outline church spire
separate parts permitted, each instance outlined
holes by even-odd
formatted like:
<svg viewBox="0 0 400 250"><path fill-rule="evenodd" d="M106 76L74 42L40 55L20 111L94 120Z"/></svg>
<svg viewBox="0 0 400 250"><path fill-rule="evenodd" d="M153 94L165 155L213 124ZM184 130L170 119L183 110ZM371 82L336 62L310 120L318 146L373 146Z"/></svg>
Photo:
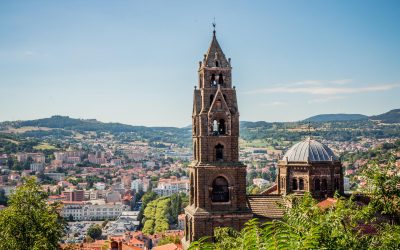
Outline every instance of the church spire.
<svg viewBox="0 0 400 250"><path fill-rule="evenodd" d="M230 63L225 56L220 46L216 37L216 32L215 28L216 26L215 19L213 23L212 22L213 28L213 35L211 43L207 52L204 57L203 64L206 67L213 68L211 67L230 68Z"/></svg>

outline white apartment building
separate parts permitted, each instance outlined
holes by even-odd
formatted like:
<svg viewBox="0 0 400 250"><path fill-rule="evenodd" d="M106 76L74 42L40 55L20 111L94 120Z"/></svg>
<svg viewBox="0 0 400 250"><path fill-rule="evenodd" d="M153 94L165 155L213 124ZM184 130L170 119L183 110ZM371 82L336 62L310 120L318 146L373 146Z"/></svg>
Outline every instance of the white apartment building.
<svg viewBox="0 0 400 250"><path fill-rule="evenodd" d="M102 182L98 182L94 184L94 187L98 190L105 190L106 184Z"/></svg>
<svg viewBox="0 0 400 250"><path fill-rule="evenodd" d="M44 164L42 163L31 163L30 166L30 170L36 172L42 172L44 169Z"/></svg>
<svg viewBox="0 0 400 250"><path fill-rule="evenodd" d="M131 183L131 190L135 190L135 192L139 192L142 191L146 192L148 190L144 191L143 186L143 181L140 179L134 179L136 180L132 180Z"/></svg>
<svg viewBox="0 0 400 250"><path fill-rule="evenodd" d="M45 176L47 176L52 179L57 181L61 181L65 179L65 173L44 173Z"/></svg>
<svg viewBox="0 0 400 250"><path fill-rule="evenodd" d="M173 176L169 179L160 179L158 183L157 188L153 189L154 192L161 196L168 196L173 194L182 192L188 194L189 192L189 179L186 177L181 178L180 181L177 177Z"/></svg>
<svg viewBox="0 0 400 250"><path fill-rule="evenodd" d="M71 215L74 220L99 220L114 219L119 217L123 211L129 211L129 206L118 203L106 204L108 203L102 204L92 204L89 202L71 202L63 201L63 207L61 212L61 216L68 220Z"/></svg>

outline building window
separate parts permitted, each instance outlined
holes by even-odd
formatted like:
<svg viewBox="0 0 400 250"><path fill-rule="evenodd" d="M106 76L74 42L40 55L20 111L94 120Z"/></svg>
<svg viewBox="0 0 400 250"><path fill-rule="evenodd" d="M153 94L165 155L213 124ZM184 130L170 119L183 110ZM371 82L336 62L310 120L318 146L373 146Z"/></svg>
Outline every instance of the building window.
<svg viewBox="0 0 400 250"><path fill-rule="evenodd" d="M210 95L210 105L211 105L214 99L214 95Z"/></svg>
<svg viewBox="0 0 400 250"><path fill-rule="evenodd" d="M215 74L212 74L210 84L211 86L215 86L216 85L216 81Z"/></svg>
<svg viewBox="0 0 400 250"><path fill-rule="evenodd" d="M225 178L220 176L221 177L217 177L213 182L212 187L212 194L211 198L213 202L228 202L229 200L229 191L228 182Z"/></svg>
<svg viewBox="0 0 400 250"><path fill-rule="evenodd" d="M216 67L219 67L219 62L217 60L215 63Z"/></svg>
<svg viewBox="0 0 400 250"><path fill-rule="evenodd" d="M190 177L190 198L189 196L190 200L190 204L193 204L194 202L194 179L193 172Z"/></svg>
<svg viewBox="0 0 400 250"><path fill-rule="evenodd" d="M219 83L222 87L224 83L222 72L221 74L220 72L218 80L218 85Z"/></svg>
<svg viewBox="0 0 400 250"><path fill-rule="evenodd" d="M324 179L322 181L321 187L322 191L326 191L327 189L327 181L328 180Z"/></svg>
<svg viewBox="0 0 400 250"><path fill-rule="evenodd" d="M185 238L187 242L189 240L190 230L190 218L189 220L188 216L186 216L185 221Z"/></svg>
<svg viewBox="0 0 400 250"><path fill-rule="evenodd" d="M314 190L316 191L320 191L320 181L317 177L314 181Z"/></svg>
<svg viewBox="0 0 400 250"><path fill-rule="evenodd" d="M198 158L197 153L197 142L195 142L194 145L194 150L193 151L194 155L194 159L197 160L197 156Z"/></svg>
<svg viewBox="0 0 400 250"><path fill-rule="evenodd" d="M218 121L217 120L213 120L212 127L213 135L218 135Z"/></svg>
<svg viewBox="0 0 400 250"><path fill-rule="evenodd" d="M293 178L292 183L292 190L298 190L297 179Z"/></svg>
<svg viewBox="0 0 400 250"><path fill-rule="evenodd" d="M304 190L304 180L301 178L299 181L299 190Z"/></svg>
<svg viewBox="0 0 400 250"><path fill-rule="evenodd" d="M219 121L218 128L218 133L222 135L224 135L226 132L225 126L225 122L224 119L220 119Z"/></svg>
<svg viewBox="0 0 400 250"><path fill-rule="evenodd" d="M216 145L218 146L215 146L216 160L218 161L222 161L223 159L223 150L224 146L220 144Z"/></svg>

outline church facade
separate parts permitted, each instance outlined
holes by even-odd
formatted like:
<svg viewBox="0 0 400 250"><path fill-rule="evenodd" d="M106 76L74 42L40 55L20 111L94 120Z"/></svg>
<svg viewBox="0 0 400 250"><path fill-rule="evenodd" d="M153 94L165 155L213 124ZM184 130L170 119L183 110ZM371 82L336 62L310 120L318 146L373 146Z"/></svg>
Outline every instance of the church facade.
<svg viewBox="0 0 400 250"><path fill-rule="evenodd" d="M282 202L282 196L290 193L301 194L308 191L318 198L332 195L336 191L343 193L343 182L342 167L340 162L329 148L314 140L300 142L289 149L278 165L277 183L263 194L257 195L246 195L246 166L239 161L239 111L235 88L232 84L232 73L231 60L226 58L217 40L215 29L210 46L202 61L199 62L198 75L198 85L194 90L192 120L193 162L189 165L190 193L189 204L185 209L185 236L182 242L185 249L189 247L190 243L206 236L213 236L215 227L229 227L240 230L249 219L255 217L265 220L281 218L284 211L279 207L278 203Z"/></svg>

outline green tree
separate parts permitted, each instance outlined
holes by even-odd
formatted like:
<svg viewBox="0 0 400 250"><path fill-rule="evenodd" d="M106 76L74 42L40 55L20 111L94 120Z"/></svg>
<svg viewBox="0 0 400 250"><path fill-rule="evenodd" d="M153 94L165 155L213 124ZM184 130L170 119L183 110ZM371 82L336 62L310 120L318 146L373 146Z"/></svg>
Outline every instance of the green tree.
<svg viewBox="0 0 400 250"><path fill-rule="evenodd" d="M102 233L102 229L100 225L96 224L92 224L89 228L87 232L87 235L91 237L93 239L99 239L101 237Z"/></svg>
<svg viewBox="0 0 400 250"><path fill-rule="evenodd" d="M0 249L5 249L28 250L32 249L36 250L59 249L59 242L64 234L65 223L58 214L56 205L48 205L46 201L47 195L36 182L34 177L23 179L23 185L19 186L14 193L10 195L9 206L0 212Z"/></svg>
<svg viewBox="0 0 400 250"><path fill-rule="evenodd" d="M363 177L366 182L363 192L369 195L371 199L370 205L376 212L390 216L393 223L395 222L399 223L400 209L400 189L398 188L400 185L400 174L398 169L395 164L395 160L394 157L390 157L388 161L383 164L378 164L382 159L376 161L372 161L363 168L362 173Z"/></svg>
<svg viewBox="0 0 400 250"><path fill-rule="evenodd" d="M5 194L5 190L1 188L0 189L0 205L7 205L7 201L8 199L6 195Z"/></svg>
<svg viewBox="0 0 400 250"><path fill-rule="evenodd" d="M369 206L360 206L352 199L346 199L338 197L335 205L329 208L320 208L310 194L306 194L301 198L290 196L283 204L291 204L284 207L286 211L282 220L276 220L270 221L262 225L255 219L248 221L239 233L231 228L217 228L214 233L214 241L212 244L206 237L191 244L190 249L249 249L356 249L399 249L400 243L400 226L386 223L376 224L373 220L375 213ZM372 228L376 233L365 233L363 230L364 226Z"/></svg>

